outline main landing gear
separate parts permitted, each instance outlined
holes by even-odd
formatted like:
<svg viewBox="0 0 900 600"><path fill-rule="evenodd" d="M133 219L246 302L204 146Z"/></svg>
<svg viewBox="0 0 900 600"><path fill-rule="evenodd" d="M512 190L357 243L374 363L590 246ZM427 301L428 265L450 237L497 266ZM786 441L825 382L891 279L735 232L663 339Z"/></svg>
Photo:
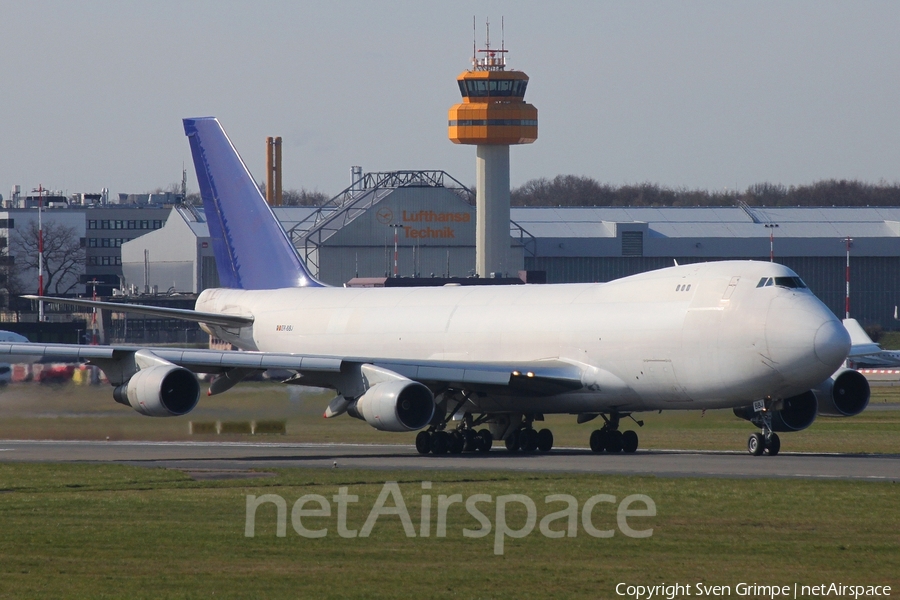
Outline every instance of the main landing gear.
<svg viewBox="0 0 900 600"><path fill-rule="evenodd" d="M493 437L488 429L477 430L467 427L452 431L438 430L434 427L420 431L416 438L416 449L422 455L431 453L436 455L453 454L460 454L464 452L487 452L491 449L493 442Z"/></svg>
<svg viewBox="0 0 900 600"><path fill-rule="evenodd" d="M419 453L439 455L469 452L487 453L492 448L494 439L490 429L477 429L485 423L491 423L492 428L496 422L496 415L484 414L475 418L467 412L458 427L452 431L446 430L449 417L425 430L419 432L416 438L416 448ZM511 431L505 426L498 428L498 435L503 436L506 448L512 452L548 452L553 448L554 438L552 432L548 429L535 430L533 426L535 415L527 415L521 423L510 425ZM522 416L517 416L517 422Z"/></svg>
<svg viewBox="0 0 900 600"><path fill-rule="evenodd" d="M424 455L430 453L435 455L454 454L460 454L464 452L473 452L486 453L493 447L493 437L489 429L475 429L486 421L488 416L483 415L474 420L470 413L466 413L457 428L452 431L447 431L446 428L449 421L462 404L464 400L457 405L456 410L447 412L440 422L433 425L426 430L420 431L416 438L416 448L419 453Z"/></svg>
<svg viewBox="0 0 900 600"><path fill-rule="evenodd" d="M537 451L544 452L549 452L553 446L554 438L551 430L545 428L536 431L533 426L533 417L527 417L521 428L515 430L508 435L505 441L506 448L511 452L533 452Z"/></svg>
<svg viewBox="0 0 900 600"><path fill-rule="evenodd" d="M620 417L619 413L613 413L608 417L605 415L599 415L604 419L605 423L603 427L593 431L590 437L590 447L593 452L600 453L604 452L615 453L623 452L628 453L634 453L638 447L638 435L634 430L619 431ZM641 420L638 424L643 425Z"/></svg>
<svg viewBox="0 0 900 600"><path fill-rule="evenodd" d="M768 408L765 410L761 411L762 428L762 432L754 433L749 436L747 445L748 451L751 455L759 456L765 453L771 456L777 455L780 450L780 437L772 430L772 413Z"/></svg>

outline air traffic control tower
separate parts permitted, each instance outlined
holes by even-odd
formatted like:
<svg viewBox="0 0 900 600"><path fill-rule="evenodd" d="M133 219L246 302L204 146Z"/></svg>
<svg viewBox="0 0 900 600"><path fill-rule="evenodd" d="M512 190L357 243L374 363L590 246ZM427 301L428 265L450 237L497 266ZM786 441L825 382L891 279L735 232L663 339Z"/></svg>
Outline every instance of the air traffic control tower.
<svg viewBox="0 0 900 600"><path fill-rule="evenodd" d="M476 145L476 273L481 277L509 275L511 271L510 254L510 170L509 153L510 145L533 143L537 138L537 109L523 100L529 78L524 72L506 69L506 51L502 44L500 49L491 49L489 36L484 49L474 52L472 60L472 69L459 75L457 79L463 102L449 109L449 138L454 143Z"/></svg>

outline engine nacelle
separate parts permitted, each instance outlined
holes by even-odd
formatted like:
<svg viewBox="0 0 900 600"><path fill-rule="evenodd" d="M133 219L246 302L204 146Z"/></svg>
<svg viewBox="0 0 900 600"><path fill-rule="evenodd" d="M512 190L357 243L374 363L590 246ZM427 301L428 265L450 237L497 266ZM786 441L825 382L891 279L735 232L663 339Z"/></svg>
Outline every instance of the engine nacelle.
<svg viewBox="0 0 900 600"><path fill-rule="evenodd" d="M867 379L856 370L848 369L842 369L813 391L817 397L819 406L818 411L819 415L845 417L858 415L867 407L870 397L870 389Z"/></svg>
<svg viewBox="0 0 900 600"><path fill-rule="evenodd" d="M348 413L352 416L362 419L375 428L384 431L403 432L421 429L430 423L435 410L434 397L429 388L422 384L408 379L396 379L375 384L371 387L348 408Z"/></svg>
<svg viewBox="0 0 900 600"><path fill-rule="evenodd" d="M785 399L780 402L781 407L773 411L771 424L774 432L793 432L805 429L813 423L817 415L818 405L816 395L810 390L802 394ZM735 415L751 422L758 427L763 427L762 412L755 412L752 406L745 406L732 409Z"/></svg>
<svg viewBox="0 0 900 600"><path fill-rule="evenodd" d="M195 374L185 368L170 364L160 364L138 370L126 383L115 388L113 395L117 402L131 407L145 416L163 417L180 416L188 413L196 407L200 394L200 385Z"/></svg>

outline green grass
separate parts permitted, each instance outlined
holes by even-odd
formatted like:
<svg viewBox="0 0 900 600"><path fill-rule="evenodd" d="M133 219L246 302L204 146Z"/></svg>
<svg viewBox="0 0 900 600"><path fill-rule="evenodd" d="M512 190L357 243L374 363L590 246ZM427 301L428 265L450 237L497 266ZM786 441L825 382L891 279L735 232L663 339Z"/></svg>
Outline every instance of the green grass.
<svg viewBox="0 0 900 600"><path fill-rule="evenodd" d="M878 342L883 349L900 349L900 331L884 331L882 334Z"/></svg>
<svg viewBox="0 0 900 600"><path fill-rule="evenodd" d="M223 394L211 397L203 396L197 409L183 418L149 418L114 402L109 386L45 386L34 384L15 384L0 390L0 439L223 440L255 440L286 442L340 442L413 444L415 435L380 432L361 421L344 416L326 420L321 416L332 394L328 392L289 393L285 386L277 384L243 384ZM869 410L854 418L819 418L808 430L782 435L783 449L787 451L874 453L900 453L900 387L873 387L872 407L881 405L889 410ZM747 436L755 429L747 422L736 418L730 410L698 411L643 412L634 416L645 421L645 426L639 429L641 448L744 450ZM237 434L219 435L210 434L190 435L188 425L191 420L207 422L222 421L287 420L287 434L254 436ZM591 431L600 425L600 419L578 426L573 415L549 415L541 427L552 428L557 446L586 447ZM631 420L624 420L623 428L638 428Z"/></svg>
<svg viewBox="0 0 900 600"><path fill-rule="evenodd" d="M591 598L613 598L616 583L700 582L730 585L743 581L770 584L837 582L900 585L900 516L897 484L835 481L664 478L542 474L323 470L282 470L266 479L197 482L178 471L107 465L57 465L1 464L0 469L0 597L149 598L254 597ZM609 540L587 536L579 521L576 538L548 539L536 530L523 539L506 539L504 555L493 554L493 535L477 539L463 537L462 528L478 529L478 523L458 504L449 510L446 538L434 538L436 508L432 507L432 537L406 537L397 517L383 515L368 538L344 539L335 534L335 518L308 518L303 522L310 528L328 527L328 536L318 539L301 538L288 524L286 537L275 537L275 506L265 505L258 509L255 538L244 536L246 495L280 494L289 509L300 495L315 493L330 499L342 485L361 498L348 512L348 526L359 530L386 480L398 480L413 521L418 527L423 481L432 481L432 505L440 494L526 494L536 502L539 520L562 505L545 506L547 494L572 494L580 504L597 493L612 494L617 502L629 494L647 494L656 503L657 516L630 519L635 528L654 528L650 539L631 539L618 532ZM599 529L616 528L615 505L601 504L592 515ZM510 511L506 519L513 529L524 525L524 512ZM482 504L481 509L495 523L494 504Z"/></svg>

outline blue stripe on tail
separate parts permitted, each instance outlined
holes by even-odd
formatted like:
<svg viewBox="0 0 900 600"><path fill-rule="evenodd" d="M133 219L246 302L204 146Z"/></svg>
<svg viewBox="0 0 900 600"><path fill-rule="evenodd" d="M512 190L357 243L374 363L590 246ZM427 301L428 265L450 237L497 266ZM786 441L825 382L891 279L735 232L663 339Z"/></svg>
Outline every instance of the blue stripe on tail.
<svg viewBox="0 0 900 600"><path fill-rule="evenodd" d="M253 290L295 287L319 287L323 285L310 275L271 209L265 201L249 171L219 123L214 117L183 119L185 132L189 138L193 159L214 251L221 287Z"/></svg>

